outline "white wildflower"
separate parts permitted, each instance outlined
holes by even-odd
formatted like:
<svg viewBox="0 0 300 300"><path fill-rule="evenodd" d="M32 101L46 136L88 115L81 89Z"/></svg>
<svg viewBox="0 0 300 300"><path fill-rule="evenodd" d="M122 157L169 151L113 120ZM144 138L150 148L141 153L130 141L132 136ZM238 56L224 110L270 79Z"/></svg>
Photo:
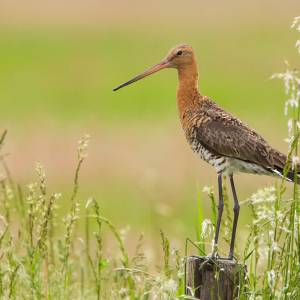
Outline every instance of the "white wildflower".
<svg viewBox="0 0 300 300"><path fill-rule="evenodd" d="M126 240L126 236L127 237L130 230L131 229L130 226L127 225L127 226L121 229L120 232L120 236L123 242Z"/></svg>
<svg viewBox="0 0 300 300"><path fill-rule="evenodd" d="M60 199L62 195L61 193L54 193L53 196L55 199L56 200Z"/></svg>
<svg viewBox="0 0 300 300"><path fill-rule="evenodd" d="M274 253L275 252L280 252L280 247L279 247L277 242L275 241L274 240L271 246L271 247Z"/></svg>
<svg viewBox="0 0 300 300"><path fill-rule="evenodd" d="M297 40L295 44L295 46L299 53L300 53L300 40Z"/></svg>
<svg viewBox="0 0 300 300"><path fill-rule="evenodd" d="M270 270L272 271L268 271L267 274L269 289L270 287L271 291L274 291L275 285L275 281L276 275L274 270Z"/></svg>
<svg viewBox="0 0 300 300"><path fill-rule="evenodd" d="M289 98L291 99L287 99L285 103L285 107L284 112L285 115L288 115L288 111L289 105L292 109L293 107L297 108L298 106L298 101L294 98Z"/></svg>
<svg viewBox="0 0 300 300"><path fill-rule="evenodd" d="M165 281L163 285L163 290L171 294L176 293L177 289L177 284L175 280L171 279L170 279L166 281Z"/></svg>
<svg viewBox="0 0 300 300"><path fill-rule="evenodd" d="M212 220L206 219L204 219L202 223L201 236L200 234L201 238L201 239L205 239L207 237L211 236L211 235L213 232L213 225L211 221Z"/></svg>
<svg viewBox="0 0 300 300"><path fill-rule="evenodd" d="M290 146L294 138L294 136L290 136L292 137L286 138L284 139L284 143L285 142Z"/></svg>
<svg viewBox="0 0 300 300"><path fill-rule="evenodd" d="M248 295L248 299L251 300L262 300L262 297L261 296L257 296L256 293L257 292L253 292L252 294L252 291L250 295Z"/></svg>
<svg viewBox="0 0 300 300"><path fill-rule="evenodd" d="M251 195L250 199L247 200L247 202L251 202L253 204L265 203L269 202L270 203L274 203L276 199L276 190L274 186L270 186L272 187L267 187L263 189L258 190L257 192L252 195Z"/></svg>
<svg viewBox="0 0 300 300"><path fill-rule="evenodd" d="M202 190L204 193L211 194L213 190L214 189L210 186L204 186Z"/></svg>
<svg viewBox="0 0 300 300"><path fill-rule="evenodd" d="M295 28L296 30L300 32L300 16L296 16L298 17L295 17L291 26L291 28Z"/></svg>
<svg viewBox="0 0 300 300"><path fill-rule="evenodd" d="M13 199L14 195L14 193L11 187L7 186L5 186L6 195L8 199Z"/></svg>
<svg viewBox="0 0 300 300"><path fill-rule="evenodd" d="M299 157L297 156L292 156L292 169L293 169L298 165L299 161Z"/></svg>
<svg viewBox="0 0 300 300"><path fill-rule="evenodd" d="M90 138L91 137L87 134L86 134L79 140L78 145L77 151L78 153L78 159L81 160L82 160L87 157L87 150Z"/></svg>
<svg viewBox="0 0 300 300"><path fill-rule="evenodd" d="M40 179L41 178L43 180L45 180L46 176L44 167L43 166L40 162L37 162L36 165L36 171Z"/></svg>
<svg viewBox="0 0 300 300"><path fill-rule="evenodd" d="M95 199L91 197L89 198L88 199L85 206L86 210L93 202L94 200Z"/></svg>
<svg viewBox="0 0 300 300"><path fill-rule="evenodd" d="M126 296L128 292L126 288L121 288L119 292L120 296L122 296L122 297Z"/></svg>

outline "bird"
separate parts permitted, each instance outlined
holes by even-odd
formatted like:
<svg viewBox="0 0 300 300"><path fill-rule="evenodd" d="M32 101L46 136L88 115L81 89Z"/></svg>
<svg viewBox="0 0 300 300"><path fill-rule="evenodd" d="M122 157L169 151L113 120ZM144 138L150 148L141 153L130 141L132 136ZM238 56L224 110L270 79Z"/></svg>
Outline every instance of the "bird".
<svg viewBox="0 0 300 300"><path fill-rule="evenodd" d="M300 184L300 177L292 170L290 159L284 154L274 148L260 135L239 119L227 112L218 105L209 97L201 94L198 85L199 76L195 53L192 47L187 44L180 44L170 50L166 57L157 64L126 82L113 89L115 91L153 74L161 70L171 68L176 69L178 74L177 105L179 112L180 121L187 141L194 153L199 157L214 167L217 173L218 191L218 209L216 226L214 240L214 249L217 249L222 216L224 204L224 199L222 186L223 176L229 178L234 203L233 208L233 220L231 238L228 259L234 259L234 248L240 207L233 176L239 172L261 175L277 176ZM216 255L217 250L213 250L213 255ZM296 169L300 170L299 165Z"/></svg>

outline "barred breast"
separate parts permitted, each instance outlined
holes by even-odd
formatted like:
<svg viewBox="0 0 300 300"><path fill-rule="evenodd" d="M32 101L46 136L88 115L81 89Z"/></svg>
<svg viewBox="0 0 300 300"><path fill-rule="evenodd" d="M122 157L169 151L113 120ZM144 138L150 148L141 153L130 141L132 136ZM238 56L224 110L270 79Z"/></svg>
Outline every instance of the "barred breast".
<svg viewBox="0 0 300 300"><path fill-rule="evenodd" d="M196 114L188 110L181 113L181 121L182 125L187 141L191 148L194 153L203 160L211 165L216 169L217 173L223 173L226 169L228 167L226 158L223 156L214 154L203 146L197 137L197 129L204 120L203 116L200 114Z"/></svg>
<svg viewBox="0 0 300 300"><path fill-rule="evenodd" d="M217 173L223 173L228 167L227 159L224 156L216 155L212 153L207 149L201 145L201 144L198 140L194 139L190 141L190 145L194 153L198 155L201 159L205 161L211 165L216 168Z"/></svg>

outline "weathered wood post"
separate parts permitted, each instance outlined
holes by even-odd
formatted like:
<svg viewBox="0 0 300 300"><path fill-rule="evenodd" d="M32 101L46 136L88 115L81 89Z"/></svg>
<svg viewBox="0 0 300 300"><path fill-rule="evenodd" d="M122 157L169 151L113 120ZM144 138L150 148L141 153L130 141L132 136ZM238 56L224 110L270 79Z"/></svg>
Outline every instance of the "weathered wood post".
<svg viewBox="0 0 300 300"><path fill-rule="evenodd" d="M239 294L241 285L243 284L246 274L246 266L233 260L219 258L213 259L209 257L191 256L187 258L186 265L186 294L202 300L234 300Z"/></svg>

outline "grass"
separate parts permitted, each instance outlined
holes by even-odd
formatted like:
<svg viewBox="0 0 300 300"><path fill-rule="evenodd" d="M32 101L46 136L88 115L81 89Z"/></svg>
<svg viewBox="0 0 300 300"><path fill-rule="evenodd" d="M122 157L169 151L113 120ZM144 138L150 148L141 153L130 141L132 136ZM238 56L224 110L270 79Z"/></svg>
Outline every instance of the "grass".
<svg viewBox="0 0 300 300"><path fill-rule="evenodd" d="M42 29L6 30L2 28L0 32L0 83L1 117L3 126L9 129L10 137L6 150L12 155L7 159L19 181L25 183L31 180L32 161L41 160L47 168L49 181L66 196L70 192L71 154L62 159L59 152L67 153L79 132L89 132L93 138L93 149L83 177L79 198L86 199L92 195L101 201L102 212L121 228L130 221L134 236L140 231L150 234L154 244L160 228L164 228L168 236L183 237L193 232L196 200L195 181L215 184L214 172L202 164L196 162L186 146L178 122L175 95L177 80L174 69L164 72L117 93L112 92L113 87L161 59L172 46L183 41L190 42L196 49L200 72L200 86L203 93L211 96L227 110L232 112L260 132L277 147L286 150L285 145L281 141L285 128L280 102L283 95L280 83L269 80L270 75L282 67L284 58L297 62L291 42L294 36L293 30L282 30L286 25L280 24L271 26L267 24L211 28L200 26L191 28L188 23L184 27L176 23L161 30L144 28L134 29L126 26L95 30L48 30ZM240 176L238 191L242 199L268 179L260 178L249 186L247 177ZM152 186L148 187L148 168L158 175ZM242 220L249 221L248 211L242 210ZM203 212L208 213L209 203L203 205ZM116 158L124 156L127 164ZM60 139L69 142L56 145ZM120 201L127 204L120 210ZM69 210L67 205L62 210L62 214ZM153 50L153 40L158 45ZM141 212L138 216L134 210Z"/></svg>
<svg viewBox="0 0 300 300"><path fill-rule="evenodd" d="M73 188L70 199L64 199L60 193L49 193L45 171L41 164L36 165L37 180L24 188L16 185L12 179L5 163L5 156L1 155L1 162L5 175L1 180L1 199L0 256L1 261L0 276L0 296L4 299L159 299L194 299L184 294L184 262L187 254L181 253L173 247L163 231L161 231L161 252L162 261L149 260L145 251L144 237L140 236L133 250L132 239L128 244L125 231L119 229L101 213L101 204L93 198L87 198L85 206L81 205L78 196L80 170L85 160L89 137L85 136L79 141ZM284 181L277 187L264 188L242 204L249 205L252 211L253 221L248 230L248 235L244 249L239 245L239 258L249 265L247 279L242 287L239 299L298 299L300 291L298 287L299 277L299 237L298 192L296 184L291 200L286 191ZM211 188L204 188L211 200L212 221L204 219L201 199L199 199L199 215L196 225L202 225L198 232L198 241L193 242L192 254L198 249L201 255L211 253L216 217L216 203L214 194ZM222 225L223 251L229 245L230 225L232 221L228 204L229 198L225 196L225 211ZM67 201L69 209L62 217L58 212L62 201ZM0 144L2 149L6 133L3 133ZM80 228L80 218L84 228ZM226 185L223 192L227 195ZM291 153L296 149L291 146Z"/></svg>
<svg viewBox="0 0 300 300"><path fill-rule="evenodd" d="M168 240L169 231L178 238L179 218L189 224L188 228L196 227L196 241L190 253L211 253L216 215L216 208L213 189L205 187L206 196L201 195L198 207L199 216L195 221L191 216L193 204L172 204L176 207L168 218L168 207L162 206L157 208L140 201L147 198L150 202L154 195L143 196L144 190L127 191L127 186L103 179L101 193L90 198L91 189L79 185L81 167L85 160L88 138L84 137L79 143L73 188L62 193L52 192L43 165L37 164L35 181L27 186L15 184L7 167L5 153L2 147L6 137L4 133L0 141L3 175L0 181L0 298L11 299L184 299L183 268L185 254L182 250L185 241ZM162 43L153 50L151 35L145 37L141 32L129 33L125 31L106 34L102 32L84 33L59 33L1 32L0 46L0 59L3 66L0 72L0 96L2 100L2 115L8 119L15 117L22 127L25 121L37 117L43 119L50 115L58 122L84 122L100 119L117 127L124 122L137 122L141 118L150 120L175 114L174 93L175 75L162 74L145 82L143 89L129 89L120 96L111 93L111 88L118 83L115 78L127 79L129 69L134 73L158 60L169 46L183 36L183 32L155 36ZM223 106L256 122L257 118L284 120L281 107L273 104L279 102L283 93L278 85L265 79L281 66L283 53L290 53L289 42L292 35L275 27L265 32L254 28L243 31L224 32L220 31L184 33L187 39L195 41L195 46L202 54L199 59L201 66L203 91L213 96ZM248 264L248 275L245 285L241 287L241 299L299 299L299 198L296 184L291 194L284 184L279 183L277 187L268 187L259 191L243 203L241 219L250 224L247 228L240 228L240 238L237 250L238 258ZM297 156L299 109L290 106L290 156L295 160ZM221 234L223 238L219 252L227 252L232 217L228 198L225 196L225 210ZM135 236L130 238L126 229L119 228L122 219L134 226ZM146 222L150 228L155 227L156 234L141 236L140 229ZM159 252L149 241L153 239L158 240L160 227L165 229L161 232L161 243ZM151 49L149 56L139 55L132 61L132 51L143 53L144 48ZM288 91L288 98L299 100L294 92L298 89L296 85ZM286 80L291 74L295 84L296 74L289 71L277 76ZM207 213L206 198L211 200L211 214ZM253 216L251 222L245 212L246 205ZM243 105L236 105L236 99L243 99ZM282 38L279 48L277 38L279 34ZM215 46L215 40L223 45L219 48ZM259 106L260 110L254 111L252 106ZM226 76L229 69L234 76ZM79 186L89 192L83 194ZM92 74L88 79L82 74ZM116 64L115 56L121 59Z"/></svg>
<svg viewBox="0 0 300 300"><path fill-rule="evenodd" d="M85 136L78 142L77 157L72 191L67 203L69 208L63 217L58 213L58 207L62 201L62 194L48 192L46 172L41 164L36 165L37 180L24 188L15 184L7 167L5 154L0 156L4 175L1 179L0 260L0 297L4 299L154 299L196 299L185 294L184 285L184 261L189 252L183 253L175 249L163 231L161 231L161 253L162 261L150 264L144 249L144 237L140 236L133 251L127 248L134 245L126 243L126 232L119 229L101 213L101 204L94 198L87 198L83 207L78 195L79 187L80 171L87 155L89 136ZM248 236L242 250L240 244L237 251L239 259L249 266L247 276L240 288L238 299L300 299L300 290L298 285L300 271L299 222L299 200L298 187L296 183L290 198L283 181L276 187L263 188L242 204L250 206L253 220L248 229ZM199 200L197 226L202 225L197 230L197 241L191 243L195 246L192 252L199 251L201 255L211 253L216 217L216 203L214 193L210 187L204 189L211 201L211 220L204 219L201 197ZM288 105L291 128L289 137L290 145L289 156L293 162L297 162L299 132L299 109L289 101ZM287 98L299 101L299 79L296 72L289 70L275 76L286 80ZM223 239L220 248L228 247L232 219L226 187L224 184L225 213L223 219L221 235ZM5 131L0 138L0 149L3 153L3 147L6 136ZM297 170L297 165L287 164L286 171L293 167ZM80 230L80 218L84 225Z"/></svg>
<svg viewBox="0 0 300 300"><path fill-rule="evenodd" d="M130 256L126 249L124 232L120 231L111 221L102 216L100 207L97 201L92 198L87 199L86 206L82 207L78 201L79 175L81 166L86 156L88 137L84 137L79 143L78 150L78 160L74 178L74 184L69 203L69 211L62 219L57 214L57 207L61 200L62 195L58 193L48 194L47 181L44 168L38 163L36 170L37 174L37 181L28 185L25 192L11 180L9 173L5 166L4 156L1 156L1 163L6 171L5 176L1 181L1 233L0 237L1 251L0 290L0 297L6 299L153 299L153 296L175 298L177 294L183 292L183 286L182 260L177 251L172 252L168 239L161 232L162 244L162 249L165 259L163 266L164 274L150 273L145 263L146 259L141 249L143 237L139 238L134 255ZM103 231L104 227L109 231L111 238L115 239L117 250L105 249ZM81 210L84 211L85 231L81 235L78 225ZM0 143L3 144L5 133Z"/></svg>
<svg viewBox="0 0 300 300"><path fill-rule="evenodd" d="M97 199L103 199L102 210L115 223L121 226L128 222L155 237L160 228L164 228L170 235L180 232L182 237L192 232L195 200L195 178L201 182L215 183L213 172L200 163L196 164L185 144L179 125L175 96L177 81L175 70L168 70L117 93L112 92L113 87L161 59L170 47L184 40L191 43L196 48L200 72L200 86L203 93L211 96L221 105L251 125L277 146L285 147L281 141L285 128L280 101L283 94L280 84L269 80L270 74L282 67L284 57L294 62L294 50L290 42L293 38L293 31L282 30L279 26L265 26L263 30L257 26L238 28L195 28L167 28L162 32L156 29L145 35L143 28L132 30L125 27L121 30L67 31L44 30L0 31L0 91L2 123L14 138L7 142L12 145L19 137L20 143L13 148L7 148L11 155L12 172L21 178L21 182L28 182L30 176L28 171L20 172L20 166L25 165L22 170L32 168L32 161L41 160L47 166L49 181L55 183L63 194L68 193L71 163L63 166L59 152L72 147L68 144L59 145L60 151L53 150L55 155L42 153L49 151L47 146L41 147L41 141L57 150L56 140L73 142L78 131L89 132L99 149L94 151L93 162L89 162L79 197L88 198L92 192ZM158 172L164 169L170 172L159 173L152 189L145 187L142 181L148 168ZM251 185L242 178L238 187L241 197L248 195L260 182ZM169 208L172 216L162 216L160 203ZM126 157L127 164L115 158L123 155L123 151L129 153ZM127 204L123 211L119 211L119 198ZM185 161L185 149L191 159L180 164L173 161ZM107 157L105 167L101 159L96 160L97 156ZM135 207L143 212L140 216L135 214ZM153 49L152 44L155 39L158 46ZM158 157L167 156L169 160L163 160ZM171 225L176 218L176 228ZM132 50L136 56L132 60ZM173 174L183 174L178 178ZM208 204L203 209L207 213ZM70 154L64 161L69 161ZM17 157L19 162L14 164Z"/></svg>

